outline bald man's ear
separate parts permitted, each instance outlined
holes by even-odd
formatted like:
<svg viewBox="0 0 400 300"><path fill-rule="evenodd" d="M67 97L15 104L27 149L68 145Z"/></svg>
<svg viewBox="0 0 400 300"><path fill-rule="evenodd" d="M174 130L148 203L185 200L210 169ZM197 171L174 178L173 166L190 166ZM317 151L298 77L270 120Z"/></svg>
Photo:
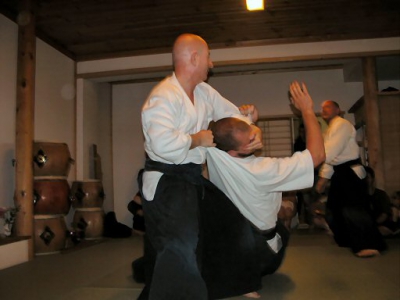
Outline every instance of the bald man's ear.
<svg viewBox="0 0 400 300"><path fill-rule="evenodd" d="M190 61L193 66L197 66L199 62L199 55L197 51L195 51L191 54Z"/></svg>

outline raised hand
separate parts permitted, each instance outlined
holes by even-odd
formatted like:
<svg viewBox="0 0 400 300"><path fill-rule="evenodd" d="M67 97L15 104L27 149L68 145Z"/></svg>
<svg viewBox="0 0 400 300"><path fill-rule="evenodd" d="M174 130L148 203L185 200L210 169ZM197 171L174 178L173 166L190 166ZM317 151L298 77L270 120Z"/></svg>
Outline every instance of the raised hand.
<svg viewBox="0 0 400 300"><path fill-rule="evenodd" d="M301 111L303 111L309 109L313 110L313 102L311 97L308 92L306 85L303 82L301 85L296 81L295 81L291 83L290 88L290 93L291 97L290 98L291 102L295 107L297 109Z"/></svg>

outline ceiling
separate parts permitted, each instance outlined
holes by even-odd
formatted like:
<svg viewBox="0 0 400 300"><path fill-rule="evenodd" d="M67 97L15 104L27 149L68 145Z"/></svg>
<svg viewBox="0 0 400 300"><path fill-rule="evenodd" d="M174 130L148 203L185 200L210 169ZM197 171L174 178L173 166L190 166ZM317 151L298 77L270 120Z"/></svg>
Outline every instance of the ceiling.
<svg viewBox="0 0 400 300"><path fill-rule="evenodd" d="M255 45L271 45L276 44L375 38L400 36L400 0L265 0L266 10L253 12L246 11L245 0L144 0L30 0L36 4L34 8L36 19L36 35L43 40L76 61L81 61L137 55L153 54L170 52L173 41L181 33L189 32L201 35L209 44L211 49ZM0 0L0 12L16 22L19 9L18 4L29 0Z"/></svg>

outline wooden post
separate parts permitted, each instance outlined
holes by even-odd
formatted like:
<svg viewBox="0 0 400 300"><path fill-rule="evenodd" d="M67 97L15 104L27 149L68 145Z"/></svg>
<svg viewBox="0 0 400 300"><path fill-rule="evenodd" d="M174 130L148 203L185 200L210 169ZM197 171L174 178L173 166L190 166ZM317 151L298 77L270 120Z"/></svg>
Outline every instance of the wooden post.
<svg viewBox="0 0 400 300"><path fill-rule="evenodd" d="M363 71L364 94L366 129L368 145L368 156L369 166L374 169L377 188L384 188L384 174L383 159L381 142L380 123L379 118L378 91L376 73L376 65L374 57L367 57L362 59Z"/></svg>
<svg viewBox="0 0 400 300"><path fill-rule="evenodd" d="M36 43L35 28L35 16L32 9L32 0L24 0L20 2L20 8L17 20L19 26L18 37L17 97L16 106L16 164L15 205L19 210L16 216L14 232L17 236L31 236L28 252L30 261L34 256L34 249L33 242L34 238L33 203L33 153L34 114L35 78Z"/></svg>

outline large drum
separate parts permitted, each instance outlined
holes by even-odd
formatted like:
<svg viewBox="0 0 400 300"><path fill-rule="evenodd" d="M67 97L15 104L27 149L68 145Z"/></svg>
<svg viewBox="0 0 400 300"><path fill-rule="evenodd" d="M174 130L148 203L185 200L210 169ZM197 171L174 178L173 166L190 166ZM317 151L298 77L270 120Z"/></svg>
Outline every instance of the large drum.
<svg viewBox="0 0 400 300"><path fill-rule="evenodd" d="M73 181L71 188L71 194L72 206L75 208L101 208L103 204L105 196L102 183L100 180L85 180L83 181Z"/></svg>
<svg viewBox="0 0 400 300"><path fill-rule="evenodd" d="M79 209L76 209L73 219L73 226L76 231L82 231L83 233L84 239L90 240L91 239L97 239L102 238L103 234L104 224L104 211L100 208L83 208Z"/></svg>
<svg viewBox="0 0 400 300"><path fill-rule="evenodd" d="M48 177L48 179L34 179L34 214L51 215L63 214L64 215L68 214L71 205L70 196L70 188L68 183L65 177Z"/></svg>
<svg viewBox="0 0 400 300"><path fill-rule="evenodd" d="M67 229L65 221L64 216L60 215L34 215L34 232L35 236L34 240L35 244L35 253L39 255L42 254L50 254L57 253L64 249L67 238Z"/></svg>
<svg viewBox="0 0 400 300"><path fill-rule="evenodd" d="M34 168L33 172L35 177L48 176L68 176L70 165L74 160L70 156L70 154L67 143L45 142L41 142L35 141L33 145L33 154Z"/></svg>

